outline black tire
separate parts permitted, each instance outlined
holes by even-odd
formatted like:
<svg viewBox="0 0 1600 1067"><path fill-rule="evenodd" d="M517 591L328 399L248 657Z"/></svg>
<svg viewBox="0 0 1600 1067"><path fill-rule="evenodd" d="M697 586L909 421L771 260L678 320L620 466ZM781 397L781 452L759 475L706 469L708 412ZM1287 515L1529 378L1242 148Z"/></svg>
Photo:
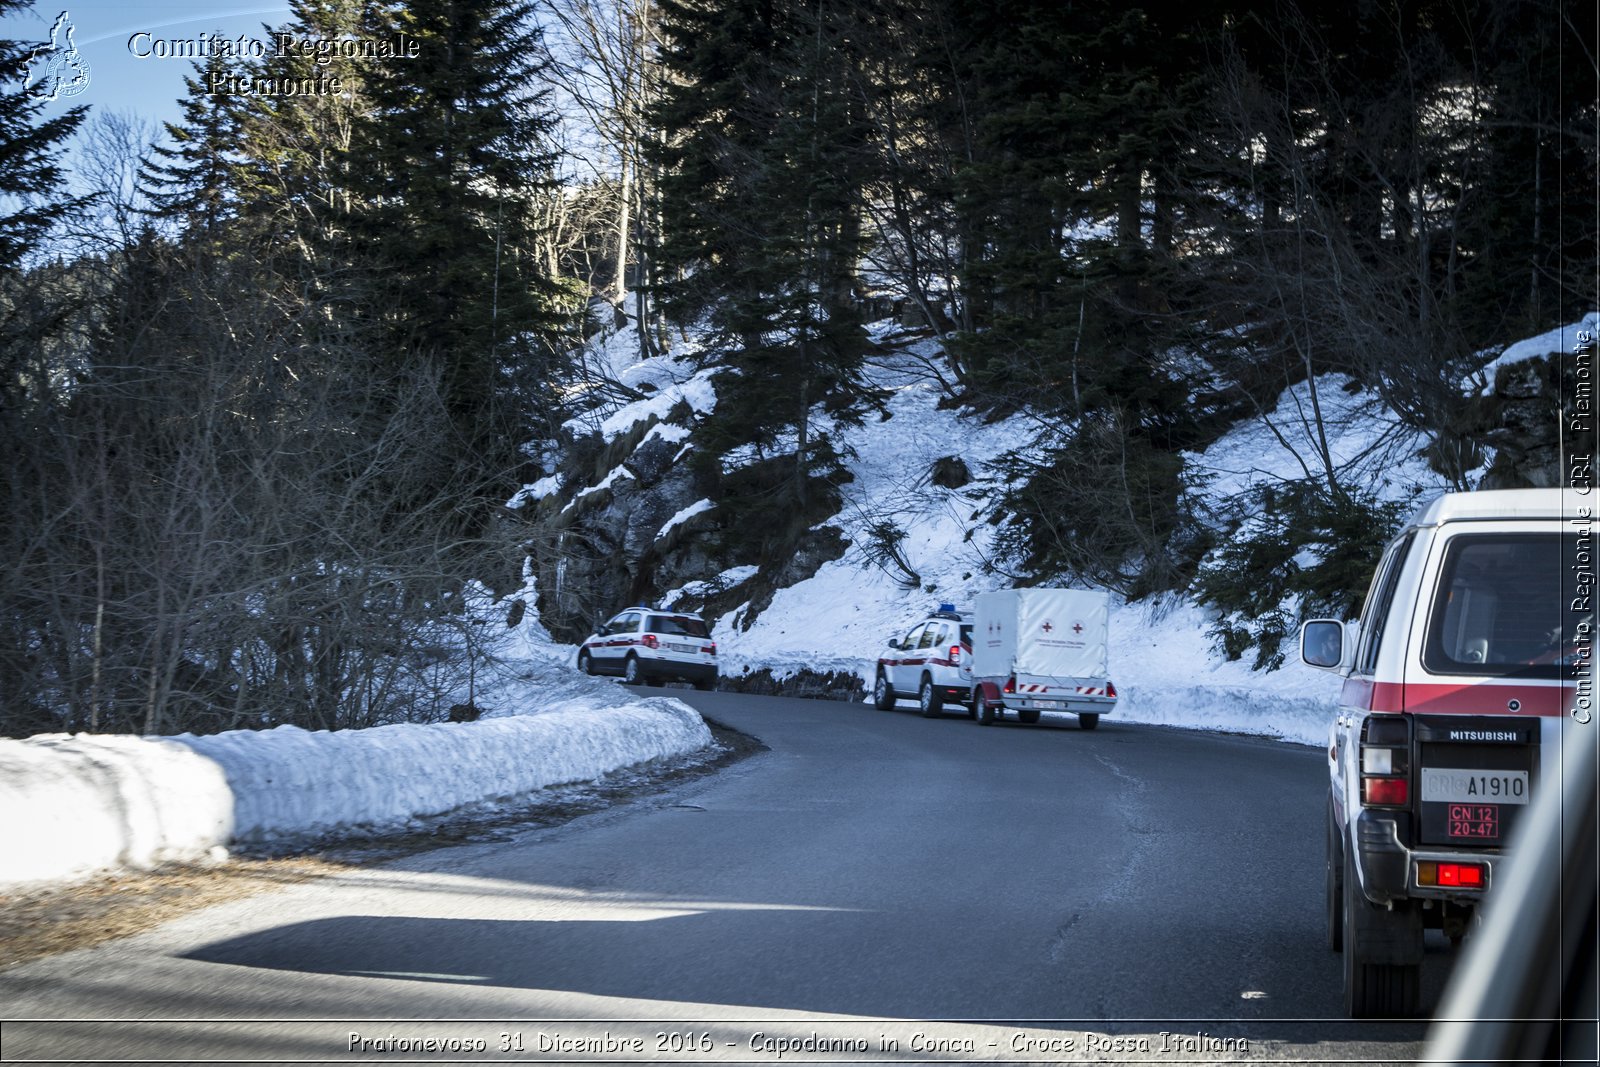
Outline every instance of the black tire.
<svg viewBox="0 0 1600 1067"><path fill-rule="evenodd" d="M1017 713L1018 721L1023 724L1028 724L1030 725L1039 723L1041 712L1037 709L1020 709Z"/></svg>
<svg viewBox="0 0 1600 1067"><path fill-rule="evenodd" d="M1343 948L1345 1012L1352 1018L1412 1017L1418 1013L1420 998L1420 975L1423 939L1420 911L1409 902L1397 902L1392 911L1372 904L1363 895L1349 850L1345 847L1343 870Z"/></svg>
<svg viewBox="0 0 1600 1067"><path fill-rule="evenodd" d="M1098 727L1100 720L1100 713L1080 713L1078 716L1079 727L1084 730L1093 730Z"/></svg>
<svg viewBox="0 0 1600 1067"><path fill-rule="evenodd" d="M895 695L887 680L885 672L880 669L877 674L873 688L874 706L879 710L891 710L895 704Z"/></svg>
<svg viewBox="0 0 1600 1067"><path fill-rule="evenodd" d="M988 701L981 691L975 699L975 718L980 724L985 726L992 725L996 720L996 710Z"/></svg>
<svg viewBox="0 0 1600 1067"><path fill-rule="evenodd" d="M578 668L582 673L593 676L596 673L591 655L586 650L579 652L578 661Z"/></svg>
<svg viewBox="0 0 1600 1067"><path fill-rule="evenodd" d="M1326 942L1329 949L1335 953L1343 950L1344 862L1342 836L1336 821L1331 793L1327 805L1327 821L1325 871L1325 902Z"/></svg>
<svg viewBox="0 0 1600 1067"><path fill-rule="evenodd" d="M626 657L621 678L626 685L644 685L646 681L638 657L631 653Z"/></svg>
<svg viewBox="0 0 1600 1067"><path fill-rule="evenodd" d="M965 711L968 718L974 720L977 718L978 708L977 695L972 695L965 707Z"/></svg>
<svg viewBox="0 0 1600 1067"><path fill-rule="evenodd" d="M919 708L923 717L928 718L940 717L943 710L943 695L933 684L929 675L924 674L918 692L918 700Z"/></svg>

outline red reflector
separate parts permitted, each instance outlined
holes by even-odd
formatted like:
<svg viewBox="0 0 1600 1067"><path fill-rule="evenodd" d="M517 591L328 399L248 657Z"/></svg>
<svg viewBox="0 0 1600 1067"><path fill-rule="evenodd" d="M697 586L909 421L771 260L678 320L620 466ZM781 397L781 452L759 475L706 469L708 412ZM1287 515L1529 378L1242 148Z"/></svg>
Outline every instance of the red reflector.
<svg viewBox="0 0 1600 1067"><path fill-rule="evenodd" d="M1483 867L1476 865L1468 865L1445 863L1440 863L1438 867L1438 884L1445 886L1457 886L1469 888L1483 888Z"/></svg>
<svg viewBox="0 0 1600 1067"><path fill-rule="evenodd" d="M645 647L653 649L658 648L659 642L657 637L652 634L648 634L643 637L642 642Z"/></svg>
<svg viewBox="0 0 1600 1067"><path fill-rule="evenodd" d="M1368 805L1403 806L1408 803L1408 781L1402 778L1363 778L1362 782L1363 792L1363 802Z"/></svg>

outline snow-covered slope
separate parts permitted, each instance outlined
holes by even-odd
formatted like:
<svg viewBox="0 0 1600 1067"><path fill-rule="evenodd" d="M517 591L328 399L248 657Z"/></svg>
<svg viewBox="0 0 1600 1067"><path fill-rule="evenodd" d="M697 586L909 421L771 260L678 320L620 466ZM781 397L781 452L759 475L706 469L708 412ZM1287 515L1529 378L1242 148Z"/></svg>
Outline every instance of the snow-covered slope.
<svg viewBox="0 0 1600 1067"><path fill-rule="evenodd" d="M925 342L874 369L874 382L892 389L888 420L836 431L856 455L840 524L853 545L843 558L823 565L814 577L778 592L771 605L746 630L738 608L717 621L714 629L727 673L766 667L779 676L802 669L855 671L868 684L884 642L944 601L966 609L978 593L1012 584L993 565L993 530L982 513L997 485L980 479L960 489L941 489L930 482L932 464L942 456L959 455L975 475L1002 452L1026 445L1031 430L1025 415L990 424L937 406L940 391L925 367L938 356L934 342ZM1326 713L1338 690L1337 679L1294 663L1265 674L1221 658L1206 635L1214 620L1206 612L1178 597L1154 603L1115 604L1112 615L1112 675L1121 698L1112 719L1258 734L1316 745L1326 740ZM1335 462L1348 478L1390 500L1421 500L1447 487L1416 455L1419 445L1369 393L1350 391L1344 378L1330 375L1317 380L1318 400ZM1286 389L1272 412L1242 423L1203 453L1186 456L1188 472L1199 477L1214 511L1263 480L1298 476L1316 451L1311 436L1309 383ZM906 530L902 554L921 580L914 589L868 559L869 526L886 518Z"/></svg>

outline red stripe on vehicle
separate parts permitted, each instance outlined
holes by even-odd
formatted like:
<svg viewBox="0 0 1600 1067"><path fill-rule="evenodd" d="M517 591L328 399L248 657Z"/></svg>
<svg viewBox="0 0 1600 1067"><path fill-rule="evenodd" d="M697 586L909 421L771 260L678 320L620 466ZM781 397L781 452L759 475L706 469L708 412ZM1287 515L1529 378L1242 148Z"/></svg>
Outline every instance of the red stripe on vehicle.
<svg viewBox="0 0 1600 1067"><path fill-rule="evenodd" d="M1396 683L1350 678L1345 681L1341 694L1341 704L1374 712L1424 714L1508 714L1512 700L1518 703L1516 714L1538 717L1555 717L1567 714L1572 710L1576 694L1576 685L1538 686L1513 684L1457 683Z"/></svg>

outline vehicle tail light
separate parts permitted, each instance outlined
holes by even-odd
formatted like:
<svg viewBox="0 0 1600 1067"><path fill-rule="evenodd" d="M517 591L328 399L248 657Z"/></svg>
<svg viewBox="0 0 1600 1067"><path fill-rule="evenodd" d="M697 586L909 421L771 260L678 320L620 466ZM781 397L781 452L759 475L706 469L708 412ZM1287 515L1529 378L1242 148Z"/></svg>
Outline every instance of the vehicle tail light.
<svg viewBox="0 0 1600 1067"><path fill-rule="evenodd" d="M961 660L961 655L962 649L960 645L950 646L949 653L949 659L952 665L959 665Z"/></svg>
<svg viewBox="0 0 1600 1067"><path fill-rule="evenodd" d="M642 642L645 647L656 650L659 646L659 641L655 634L647 634L642 637Z"/></svg>
<svg viewBox="0 0 1600 1067"><path fill-rule="evenodd" d="M1480 864L1469 864L1422 862L1417 866L1417 880L1420 885L1480 889L1485 887L1485 867Z"/></svg>
<svg viewBox="0 0 1600 1067"><path fill-rule="evenodd" d="M1408 783L1405 779L1389 778L1363 778L1362 783L1363 803L1368 806L1404 807L1408 801Z"/></svg>
<svg viewBox="0 0 1600 1067"><path fill-rule="evenodd" d="M1003 687L1003 693L1010 694L1014 694L1016 691L1016 681L1015 676L1010 676Z"/></svg>
<svg viewBox="0 0 1600 1067"><path fill-rule="evenodd" d="M1362 803L1370 807L1407 807L1410 802L1410 727L1405 717L1371 716L1363 723L1359 753Z"/></svg>
<svg viewBox="0 0 1600 1067"><path fill-rule="evenodd" d="M1107 685L1107 697L1114 699L1118 696L1117 695L1116 689L1114 684L1108 680Z"/></svg>
<svg viewBox="0 0 1600 1067"><path fill-rule="evenodd" d="M705 645L701 649L702 652L710 655L716 655L716 645L714 641Z"/></svg>

